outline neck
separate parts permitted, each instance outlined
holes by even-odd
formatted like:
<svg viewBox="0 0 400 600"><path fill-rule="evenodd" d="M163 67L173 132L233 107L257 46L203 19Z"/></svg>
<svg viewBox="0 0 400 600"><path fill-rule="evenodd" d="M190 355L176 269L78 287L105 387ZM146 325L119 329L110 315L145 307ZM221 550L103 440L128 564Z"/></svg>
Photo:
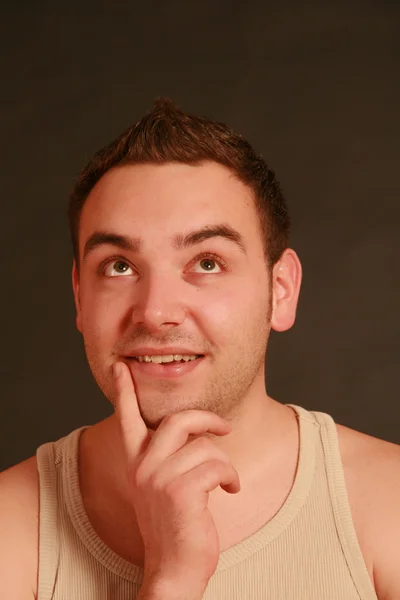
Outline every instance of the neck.
<svg viewBox="0 0 400 600"><path fill-rule="evenodd" d="M232 433L222 437L213 436L214 443L227 455L238 472L241 484L241 492L234 495L228 494L219 487L209 494L209 507L219 531L222 548L246 536L246 532L254 531L280 508L291 488L296 470L298 454L298 427L294 411L270 398L265 392L248 399L232 421ZM100 535L104 530L104 521L115 518L114 514L122 515L121 526L132 531L137 530L132 508L131 494L124 470L125 458L116 416L112 416L84 431L80 444L80 478L82 495L89 518ZM124 553L127 558L138 564L140 558ZM258 520L253 522L248 515L254 514ZM118 529L118 524L110 523L111 528ZM123 555L123 549L116 547L116 551ZM102 538L112 544L105 533Z"/></svg>
<svg viewBox="0 0 400 600"><path fill-rule="evenodd" d="M232 421L232 432L225 437L212 436L214 443L227 455L239 474L242 486L259 476L260 472L267 473L278 468L287 457L289 447L297 446L297 428L296 417L293 410L272 399L264 393L254 394L244 402ZM124 471L116 466L123 465L125 459L116 417L113 415L83 432L81 443L81 465L86 478L92 479L94 485L111 485L110 489L127 498L131 495L126 487Z"/></svg>

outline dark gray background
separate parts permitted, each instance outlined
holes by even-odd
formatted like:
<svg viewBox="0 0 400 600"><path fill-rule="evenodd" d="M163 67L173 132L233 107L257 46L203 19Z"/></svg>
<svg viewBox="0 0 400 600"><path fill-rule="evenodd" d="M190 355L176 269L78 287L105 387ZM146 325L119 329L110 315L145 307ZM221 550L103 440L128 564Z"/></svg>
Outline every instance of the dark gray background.
<svg viewBox="0 0 400 600"><path fill-rule="evenodd" d="M268 391L279 400L330 413L337 422L400 444L400 414L398 392L400 316L399 221L399 94L400 6L398 2L248 2L227 0L124 2L89 1L61 3L30 0L3 9L1 21L1 71L2 75L1 118L1 232L2 240L0 469L32 455L39 444L58 438L80 425L94 423L111 413L108 403L97 389L86 364L80 337L75 329L70 277L71 255L66 217L67 197L79 171L97 148L110 141L143 114L158 95L168 95L186 110L226 121L247 136L276 172L288 198L294 225L292 244L302 259L305 276L296 326L288 333L272 335L268 361Z"/></svg>

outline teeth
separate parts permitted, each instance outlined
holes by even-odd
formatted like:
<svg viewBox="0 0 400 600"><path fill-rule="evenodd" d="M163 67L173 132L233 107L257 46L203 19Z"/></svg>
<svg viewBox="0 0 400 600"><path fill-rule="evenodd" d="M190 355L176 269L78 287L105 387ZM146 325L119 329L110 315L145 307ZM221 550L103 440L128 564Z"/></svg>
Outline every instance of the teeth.
<svg viewBox="0 0 400 600"><path fill-rule="evenodd" d="M172 354L170 355L164 355L144 356L140 356L136 357L139 362L145 362L149 363L150 362L158 364L165 363L169 363L175 361L180 361L182 360L186 362L196 359L198 355L188 355Z"/></svg>

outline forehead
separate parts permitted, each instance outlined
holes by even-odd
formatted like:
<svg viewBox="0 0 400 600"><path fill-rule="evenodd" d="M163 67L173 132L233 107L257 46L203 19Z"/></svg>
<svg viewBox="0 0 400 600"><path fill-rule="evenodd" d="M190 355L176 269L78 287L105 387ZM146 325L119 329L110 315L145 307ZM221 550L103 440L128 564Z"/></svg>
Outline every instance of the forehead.
<svg viewBox="0 0 400 600"><path fill-rule="evenodd" d="M80 222L80 249L94 230L106 230L121 234L141 236L144 241L160 243L164 238L216 222L227 222L241 232L242 235L254 244L254 237L260 238L259 219L255 207L252 192L247 186L237 179L229 169L216 163L207 163L197 166L173 163L161 165L146 164L140 165L128 165L112 169L103 176L90 193L83 207Z"/></svg>

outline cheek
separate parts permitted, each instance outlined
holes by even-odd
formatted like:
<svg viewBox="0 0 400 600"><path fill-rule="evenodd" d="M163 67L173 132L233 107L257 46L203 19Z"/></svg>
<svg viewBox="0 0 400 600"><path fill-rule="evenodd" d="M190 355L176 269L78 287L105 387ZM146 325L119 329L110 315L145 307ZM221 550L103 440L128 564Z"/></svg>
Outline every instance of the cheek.
<svg viewBox="0 0 400 600"><path fill-rule="evenodd" d="M113 342L119 336L122 329L122 325L130 308L130 304L126 293L94 292L88 289L82 294L81 301L81 314L83 334L91 343L107 342L109 340Z"/></svg>
<svg viewBox="0 0 400 600"><path fill-rule="evenodd" d="M237 344L241 346L252 342L254 338L264 337L268 327L268 289L264 293L262 289L248 281L243 281L242 284L228 290L220 291L211 298L203 297L199 309L203 316L204 322L210 333L214 332L217 344L229 346Z"/></svg>

